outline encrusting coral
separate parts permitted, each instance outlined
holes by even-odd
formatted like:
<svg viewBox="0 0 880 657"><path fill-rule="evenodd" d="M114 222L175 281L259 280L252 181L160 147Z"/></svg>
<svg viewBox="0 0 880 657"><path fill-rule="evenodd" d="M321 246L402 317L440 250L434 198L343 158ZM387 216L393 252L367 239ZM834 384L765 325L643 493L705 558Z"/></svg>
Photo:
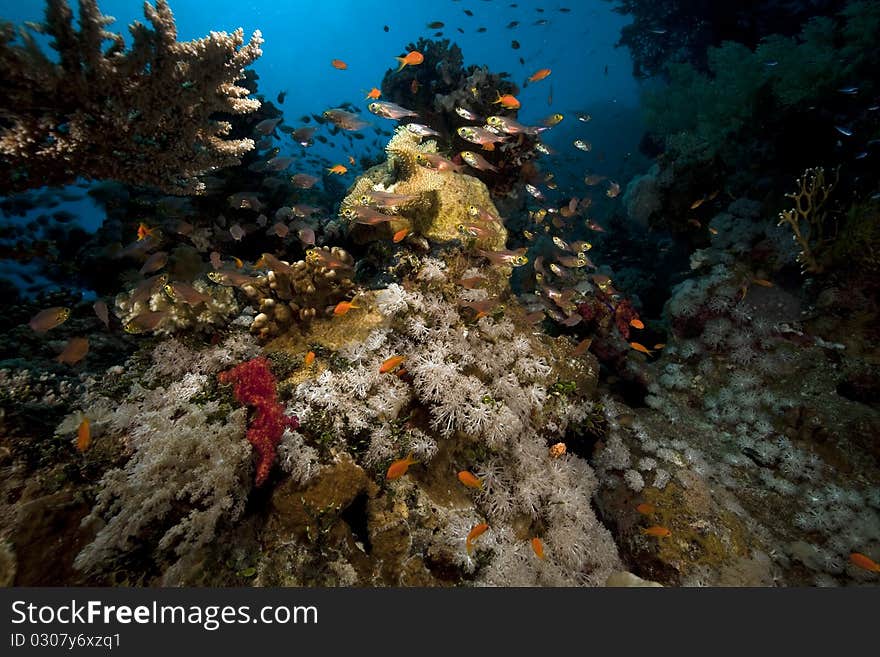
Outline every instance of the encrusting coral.
<svg viewBox="0 0 880 657"><path fill-rule="evenodd" d="M59 53L56 64L37 47L33 35L23 29L19 35L22 45L13 44L16 34L11 24L0 25L0 73L5 85L0 107L0 188L6 192L72 182L78 177L119 180L125 183L154 186L173 194L199 194L205 189L198 175L237 163L240 156L254 148L252 139L226 139L232 124L214 117L217 113L242 114L259 109L260 101L247 97L250 91L234 83L244 77L244 68L261 55L262 36L258 30L245 45L241 28L231 34L216 31L199 40L178 43L175 22L167 0L143 5L152 29L136 21L130 27L133 43L127 51L121 35L104 30L113 19L100 13L96 0L79 0L79 31L73 28L73 13L66 0L48 0L45 23L30 28L52 37L51 47ZM109 48L101 50L105 40L112 42Z"/></svg>

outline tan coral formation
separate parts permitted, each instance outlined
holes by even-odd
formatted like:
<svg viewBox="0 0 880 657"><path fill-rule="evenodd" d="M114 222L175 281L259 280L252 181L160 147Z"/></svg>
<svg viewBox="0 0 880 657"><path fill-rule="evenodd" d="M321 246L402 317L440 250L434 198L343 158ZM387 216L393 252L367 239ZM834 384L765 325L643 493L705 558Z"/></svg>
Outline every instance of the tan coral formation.
<svg viewBox="0 0 880 657"><path fill-rule="evenodd" d="M171 194L200 194L204 189L198 175L239 162L238 158L255 147L252 139L226 139L232 124L212 118L215 113L244 114L259 109L260 101L248 98L249 90L234 84L244 77L244 68L261 55L262 36L257 30L246 45L240 28L230 34L217 31L194 41L178 42L175 22L167 0L144 4L145 15L153 29L137 21L129 27L134 42L128 51L121 35L104 30L113 19L100 13L96 0L79 0L79 31L73 28L73 13L67 0L48 0L45 22L29 29L52 37L51 46L58 54L57 64L39 49L32 34L23 28L18 34L21 44L15 43L16 31L11 24L0 24L0 73L5 85L0 107L0 190L12 192L39 186L66 184L78 178L113 179L132 184L151 185ZM104 40L113 42L102 50Z"/></svg>
<svg viewBox="0 0 880 657"><path fill-rule="evenodd" d="M389 158L385 164L372 168L357 180L342 203L343 210L362 204L361 197L369 190L389 191L397 194L418 195L420 200L401 206L396 213L410 220L413 232L435 242L446 242L463 239L459 226L473 223L473 217L467 210L473 206L495 217L499 214L484 183L475 177L451 171L439 171L420 163L420 155L438 152L434 140L421 143L418 137L403 127L399 127L385 148ZM500 224L497 229L476 239L468 238L477 247L489 250L501 250L505 248L507 232ZM391 222L390 231L396 231L405 225L402 220Z"/></svg>
<svg viewBox="0 0 880 657"><path fill-rule="evenodd" d="M243 287L243 291L253 300L258 301L258 312L251 326L251 332L262 339L280 335L291 325L297 322L307 322L316 317L325 317L338 302L344 299L355 286L352 280L354 259L340 247L318 247L307 251L305 259L292 263L280 261L282 269L276 267L253 283Z"/></svg>

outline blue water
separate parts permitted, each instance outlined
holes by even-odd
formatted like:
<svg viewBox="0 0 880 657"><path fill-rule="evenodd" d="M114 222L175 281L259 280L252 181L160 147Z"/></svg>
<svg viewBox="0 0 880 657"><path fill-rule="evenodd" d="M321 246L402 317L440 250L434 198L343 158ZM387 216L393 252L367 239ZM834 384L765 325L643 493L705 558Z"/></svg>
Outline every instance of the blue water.
<svg viewBox="0 0 880 657"><path fill-rule="evenodd" d="M632 63L627 49L614 47L626 19L611 11L612 4L601 0L556 2L507 2L502 0L420 1L343 0L319 5L308 1L175 0L171 2L180 41L202 38L212 30L230 32L241 26L247 37L259 28L265 40L262 57L251 67L259 74L259 93L274 101L280 91L288 91L283 108L286 123L298 125L297 118L351 101L366 111L364 97L371 88L380 86L385 71L398 65L393 57L405 54L407 44L438 32L426 25L437 20L445 23L442 33L462 49L466 65L487 65L492 72L508 72L518 85L539 68L552 68L552 76L520 91L520 120L528 124L554 112L590 111L595 107L609 107L629 115L638 106L638 85L631 75ZM103 13L117 18L109 29L129 37L127 26L134 21L145 22L141 2L134 0L103 0L98 4ZM0 2L0 17L15 23L42 20L44 2ZM631 149L640 136L638 127L624 124L615 126L616 137L609 145L609 157ZM316 143L310 153L338 161L340 150ZM564 130L556 130L545 141L563 143ZM333 58L347 62L348 70L335 70L330 63ZM510 46L514 38L522 45L517 51ZM375 122L388 130L394 122ZM513 29L505 28L512 20L521 23ZM570 13L559 12L560 7L570 8ZM592 136L598 152L602 145ZM552 106L547 102L552 87ZM547 25L533 24L543 18ZM622 133L627 143L618 143Z"/></svg>

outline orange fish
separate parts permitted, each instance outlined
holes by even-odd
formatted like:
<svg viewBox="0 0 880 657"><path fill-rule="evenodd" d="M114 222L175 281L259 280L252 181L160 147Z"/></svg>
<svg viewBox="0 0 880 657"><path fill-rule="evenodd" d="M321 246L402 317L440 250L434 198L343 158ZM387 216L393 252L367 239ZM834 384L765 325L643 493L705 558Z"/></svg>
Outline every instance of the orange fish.
<svg viewBox="0 0 880 657"><path fill-rule="evenodd" d="M500 104L506 109L519 109L521 105L517 98L510 94L501 95L500 92L496 92L498 96L496 101L493 101L493 104Z"/></svg>
<svg viewBox="0 0 880 657"><path fill-rule="evenodd" d="M349 67L343 60L336 59L331 60L331 65L335 68L339 70L345 70Z"/></svg>
<svg viewBox="0 0 880 657"><path fill-rule="evenodd" d="M775 285L771 282L765 279L761 279L755 278L756 279L752 279L752 283L765 287L770 288L774 286Z"/></svg>
<svg viewBox="0 0 880 657"><path fill-rule="evenodd" d="M412 458L412 454L409 454L406 458L395 461L389 467L386 474L386 479L390 480L397 479L405 475L410 465L415 464L419 462Z"/></svg>
<svg viewBox="0 0 880 657"><path fill-rule="evenodd" d="M591 346L592 338L586 338L579 343L575 348L571 354L575 356L579 356L585 353L589 348Z"/></svg>
<svg viewBox="0 0 880 657"><path fill-rule="evenodd" d="M377 88L373 87L368 93L365 99L371 99L375 100L381 98L381 91Z"/></svg>
<svg viewBox="0 0 880 657"><path fill-rule="evenodd" d="M653 348L656 349L662 349L667 345L664 343L656 343Z"/></svg>
<svg viewBox="0 0 880 657"><path fill-rule="evenodd" d="M155 228L151 228L142 222L139 225L137 233L137 240L140 241L148 237L154 237Z"/></svg>
<svg viewBox="0 0 880 657"><path fill-rule="evenodd" d="M76 446L80 452L85 452L89 447L91 442L90 423L89 418L83 418L78 428Z"/></svg>
<svg viewBox="0 0 880 657"><path fill-rule="evenodd" d="M490 526L486 523L479 523L473 527L466 537L466 548L469 555L473 551L473 541L483 534Z"/></svg>
<svg viewBox="0 0 880 657"><path fill-rule="evenodd" d="M671 536L671 532L668 528L660 526L653 526L648 528L644 528L641 530L643 534L659 538Z"/></svg>
<svg viewBox="0 0 880 657"><path fill-rule="evenodd" d="M880 572L880 564L878 564L866 555L859 553L852 553L849 558L851 563L857 567L872 572L876 573Z"/></svg>
<svg viewBox="0 0 880 657"><path fill-rule="evenodd" d="M384 361L381 365L379 369L379 373L384 374L390 372L396 368L405 360L405 356L392 356Z"/></svg>
<svg viewBox="0 0 880 657"><path fill-rule="evenodd" d="M335 307L333 313L337 316L345 315L350 309L354 308L358 308L358 306L353 305L353 302L345 301L340 301Z"/></svg>
<svg viewBox="0 0 880 657"><path fill-rule="evenodd" d="M634 318L629 323L630 326L634 328L639 330L644 329L644 324L641 320Z"/></svg>
<svg viewBox="0 0 880 657"><path fill-rule="evenodd" d="M315 352L309 351L306 355L304 359L304 367L310 367L314 362L316 357Z"/></svg>
<svg viewBox="0 0 880 657"><path fill-rule="evenodd" d="M398 243L401 241L409 234L410 230L409 228L403 228L395 233L392 239L394 243Z"/></svg>
<svg viewBox="0 0 880 657"><path fill-rule="evenodd" d="M638 505L636 509L640 514L647 515L651 515L656 511L656 507L652 504L646 502Z"/></svg>
<svg viewBox="0 0 880 657"><path fill-rule="evenodd" d="M236 267L236 268L241 269L245 266L244 265L243 261L239 258L235 256L232 256L232 258Z"/></svg>
<svg viewBox="0 0 880 657"><path fill-rule="evenodd" d="M702 224L696 219L690 218L692 219L688 219L687 223L696 227L697 228L701 228Z"/></svg>
<svg viewBox="0 0 880 657"><path fill-rule="evenodd" d="M630 342L629 344L634 350L638 351L647 355L651 355L653 352L641 344L636 342Z"/></svg>
<svg viewBox="0 0 880 657"><path fill-rule="evenodd" d="M457 475L458 480L466 486L470 488L481 489L483 484L483 482L477 477L468 471L460 471Z"/></svg>
<svg viewBox="0 0 880 657"><path fill-rule="evenodd" d="M709 232L713 235L717 235L718 234L718 230L710 226L711 227L708 227Z"/></svg>
<svg viewBox="0 0 880 657"><path fill-rule="evenodd" d="M328 173L339 175L343 175L347 173L348 169L344 165L340 164L337 164L327 169Z"/></svg>
<svg viewBox="0 0 880 657"><path fill-rule="evenodd" d="M89 346L89 342L87 338L81 337L73 337L68 342L60 355L56 357L56 362L72 365L76 364L84 358L88 352Z"/></svg>
<svg viewBox="0 0 880 657"><path fill-rule="evenodd" d="M699 199L695 201L691 204L690 209L694 210L700 207L706 199L705 200L705 197Z"/></svg>
<svg viewBox="0 0 880 657"><path fill-rule="evenodd" d="M418 65L424 61L424 57L419 51L412 51L403 57L396 57L397 61L400 62L400 67L396 70L398 72L407 66Z"/></svg>
<svg viewBox="0 0 880 657"><path fill-rule="evenodd" d="M354 157L349 155L348 157L350 165L355 165L356 161Z"/></svg>
<svg viewBox="0 0 880 657"><path fill-rule="evenodd" d="M541 560L545 559L543 546L542 541L537 537L531 538L531 546L535 554Z"/></svg>
<svg viewBox="0 0 880 657"><path fill-rule="evenodd" d="M70 309L63 307L52 307L41 311L32 317L29 322L30 329L38 333L43 333L58 326L67 320L70 314Z"/></svg>
<svg viewBox="0 0 880 657"><path fill-rule="evenodd" d="M528 78L527 82L531 83L542 80L548 77L551 73L551 69L545 68L537 71L531 76Z"/></svg>

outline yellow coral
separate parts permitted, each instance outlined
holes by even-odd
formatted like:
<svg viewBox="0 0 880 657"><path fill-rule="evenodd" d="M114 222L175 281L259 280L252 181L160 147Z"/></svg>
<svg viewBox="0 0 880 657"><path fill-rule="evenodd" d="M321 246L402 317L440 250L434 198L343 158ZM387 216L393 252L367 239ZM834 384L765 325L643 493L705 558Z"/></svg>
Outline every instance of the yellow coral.
<svg viewBox="0 0 880 657"><path fill-rule="evenodd" d="M798 181L799 189L795 192L784 195L794 200L795 207L781 212L778 224L788 223L793 232L793 237L801 248L798 259L805 271L812 273L820 273L824 270L828 247L834 240L833 236L829 237L827 233L831 227L828 221L827 201L839 178L839 170L835 170L835 180L826 184L824 171L822 167L807 169Z"/></svg>
<svg viewBox="0 0 880 657"><path fill-rule="evenodd" d="M497 217L498 212L484 183L473 176L446 171L442 172L420 165L417 158L420 153L435 153L437 149L434 141L420 143L418 138L403 127L397 129L386 147L388 158L384 172L376 166L357 180L342 203L343 208L357 205L364 192L381 184L394 193L419 195L420 200L400 208L400 214L410 220L414 232L436 242L446 242L462 238L459 226L472 223L474 218L468 212L468 207L475 206ZM502 227L474 240L475 246L489 250L501 250L505 248L507 231ZM391 222L391 230L399 230L398 222ZM391 179L382 180L384 175L392 175Z"/></svg>

